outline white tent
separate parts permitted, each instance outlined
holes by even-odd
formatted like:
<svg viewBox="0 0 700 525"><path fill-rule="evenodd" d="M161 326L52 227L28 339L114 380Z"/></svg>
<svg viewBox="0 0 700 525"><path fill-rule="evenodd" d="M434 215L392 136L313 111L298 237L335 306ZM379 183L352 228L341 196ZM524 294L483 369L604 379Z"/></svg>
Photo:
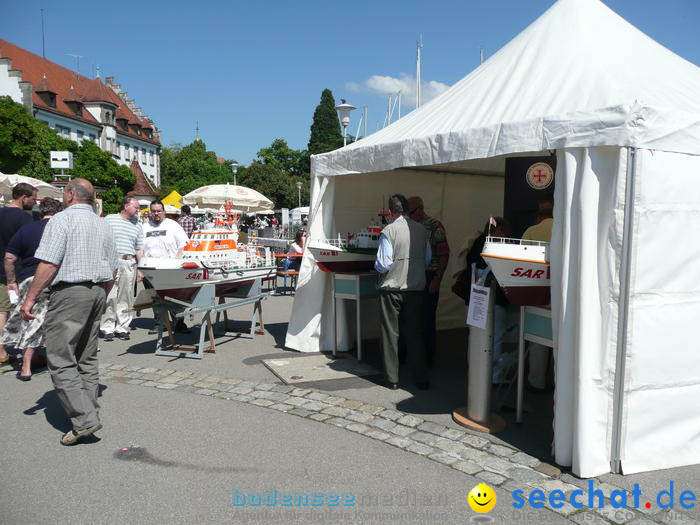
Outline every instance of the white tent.
<svg viewBox="0 0 700 525"><path fill-rule="evenodd" d="M7 201L11 200L12 188L20 183L27 183L33 185L37 190L37 198L42 199L48 197L61 201L63 193L62 189L35 178L12 174L4 174L0 173L0 195Z"/></svg>
<svg viewBox="0 0 700 525"><path fill-rule="evenodd" d="M439 97L386 128L347 147L312 158L311 238L355 230L394 192L423 195L429 214L442 218L454 249L468 232L481 226L488 215L501 211L505 156L557 155L554 225L552 240L552 313L557 348L554 437L555 461L586 477L619 470L627 473L700 463L700 419L695 404L700 394L700 358L692 327L700 316L700 223L700 186L696 181L700 166L700 69L659 45L596 0L561 0L487 61ZM329 274L318 271L308 250L303 262L285 345L305 352L331 348ZM439 315L442 325L464 321L464 311L443 282ZM340 346L349 346L351 332L340 334Z"/></svg>

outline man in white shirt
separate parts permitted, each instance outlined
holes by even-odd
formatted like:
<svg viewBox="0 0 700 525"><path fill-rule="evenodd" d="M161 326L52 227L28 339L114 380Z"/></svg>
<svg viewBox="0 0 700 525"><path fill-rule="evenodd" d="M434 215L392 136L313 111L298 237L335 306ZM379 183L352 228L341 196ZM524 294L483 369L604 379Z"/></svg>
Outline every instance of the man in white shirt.
<svg viewBox="0 0 700 525"><path fill-rule="evenodd" d="M143 257L172 258L178 257L182 254L182 250L189 240L187 235L183 229L176 221L166 218L164 206L161 200L155 200L150 205L150 219L142 226L144 235L143 248Z"/></svg>
<svg viewBox="0 0 700 525"><path fill-rule="evenodd" d="M142 225L143 233L143 257L172 258L181 257L184 246L190 241L182 227L174 220L166 218L164 204L159 199L150 203L150 219ZM176 332L187 333L191 332L179 317L174 328ZM153 288L145 278L144 285L148 288Z"/></svg>

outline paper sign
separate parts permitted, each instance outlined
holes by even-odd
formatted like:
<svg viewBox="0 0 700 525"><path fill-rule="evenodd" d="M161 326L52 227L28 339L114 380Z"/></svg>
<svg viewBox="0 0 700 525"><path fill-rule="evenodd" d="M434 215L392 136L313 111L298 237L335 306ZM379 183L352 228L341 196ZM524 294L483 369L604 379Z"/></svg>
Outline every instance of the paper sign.
<svg viewBox="0 0 700 525"><path fill-rule="evenodd" d="M489 297L490 293L490 288L475 284L471 284L471 293L467 316L467 323L468 325L483 329L485 328L488 314Z"/></svg>

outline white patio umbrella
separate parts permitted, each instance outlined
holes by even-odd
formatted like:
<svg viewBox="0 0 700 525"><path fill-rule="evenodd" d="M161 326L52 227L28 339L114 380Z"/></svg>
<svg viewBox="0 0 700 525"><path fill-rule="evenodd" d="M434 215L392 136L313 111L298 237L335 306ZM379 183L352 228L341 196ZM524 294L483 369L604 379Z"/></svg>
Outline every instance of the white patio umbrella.
<svg viewBox="0 0 700 525"><path fill-rule="evenodd" d="M181 199L182 204L194 205L211 208L218 208L228 202L232 204L234 208L247 212L251 212L273 208L273 203L266 197L260 193L250 188L234 185L226 184L224 185L210 185L201 187L183 196Z"/></svg>
<svg viewBox="0 0 700 525"><path fill-rule="evenodd" d="M11 200L12 188L20 183L28 183L38 189L37 198L42 198L49 197L60 200L62 199L63 190L38 179L14 174L4 174L0 173L0 196L4 197L5 201Z"/></svg>

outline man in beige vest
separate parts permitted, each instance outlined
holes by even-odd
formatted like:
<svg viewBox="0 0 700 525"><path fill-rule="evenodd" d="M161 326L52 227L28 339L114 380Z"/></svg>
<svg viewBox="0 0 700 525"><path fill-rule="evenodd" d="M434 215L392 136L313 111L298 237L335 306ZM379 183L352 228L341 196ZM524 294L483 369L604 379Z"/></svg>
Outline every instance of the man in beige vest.
<svg viewBox="0 0 700 525"><path fill-rule="evenodd" d="M392 222L384 228L380 237L375 268L381 274L378 281L380 292L381 314L381 337L385 372L389 388L397 390L399 378L398 341L400 335L407 345L408 361L414 372L416 384L419 389L427 389L429 385L427 375L422 313L423 291L425 287L425 270L432 257L426 229L420 224L407 217L409 209L406 198L398 193L389 199L388 206Z"/></svg>

